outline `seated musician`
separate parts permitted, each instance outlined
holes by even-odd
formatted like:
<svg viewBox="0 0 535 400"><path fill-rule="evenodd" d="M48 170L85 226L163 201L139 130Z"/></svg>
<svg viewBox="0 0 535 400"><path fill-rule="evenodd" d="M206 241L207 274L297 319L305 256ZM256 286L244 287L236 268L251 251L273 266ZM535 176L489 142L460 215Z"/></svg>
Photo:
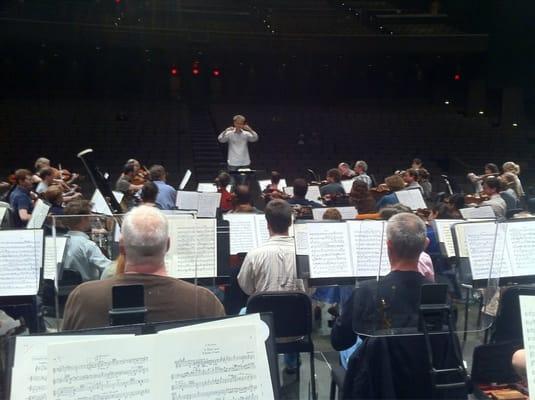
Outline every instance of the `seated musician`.
<svg viewBox="0 0 535 400"><path fill-rule="evenodd" d="M280 173L276 171L272 171L271 174L270 182L263 191L263 195L266 203L273 199L278 198L282 198L283 195L282 188L279 188L281 177Z"/></svg>
<svg viewBox="0 0 535 400"><path fill-rule="evenodd" d="M411 167L413 169L419 170L423 168L423 164L422 160L418 158L415 158L412 160Z"/></svg>
<svg viewBox="0 0 535 400"><path fill-rule="evenodd" d="M160 208L157 203L157 199L159 191L159 189L155 182L148 181L143 184L140 195L141 201L142 204L148 206Z"/></svg>
<svg viewBox="0 0 535 400"><path fill-rule="evenodd" d="M31 194L31 190L33 186L32 181L32 175L30 171L25 169L17 169L15 173L16 186L9 196L9 202L13 212L14 228L24 228L29 220L31 219L31 214L33 210L33 202Z"/></svg>
<svg viewBox="0 0 535 400"><path fill-rule="evenodd" d="M404 188L408 189L419 188L423 195L424 192L422 187L419 183L419 170L418 170L411 168L403 172L402 177L405 183L406 183L406 187Z"/></svg>
<svg viewBox="0 0 535 400"><path fill-rule="evenodd" d="M474 192L479 194L482 190L482 181L485 177L494 176L499 176L499 170L497 165L493 163L487 163L484 167L484 175L477 175L472 172L468 173L467 178L471 181L474 186Z"/></svg>
<svg viewBox="0 0 535 400"><path fill-rule="evenodd" d="M116 183L116 190L124 193L124 197L122 203L128 210L134 207L136 203L136 200L134 194L142 188L142 185L137 185L132 183L133 178L136 174L137 171L134 163L127 163L124 167L121 175Z"/></svg>
<svg viewBox="0 0 535 400"><path fill-rule="evenodd" d="M72 217L63 219L64 223L69 229L67 235L69 238L63 262L63 269L68 270L77 271L80 275L83 281L87 281L99 279L102 272L111 262L102 252L100 248L89 238L88 234L91 230L91 203L87 200L75 200L66 205L64 211L64 215Z"/></svg>
<svg viewBox="0 0 535 400"><path fill-rule="evenodd" d="M54 182L54 171L49 167L45 167L38 172L38 174L41 179L41 180L38 184L35 190L37 194L41 194L45 192Z"/></svg>
<svg viewBox="0 0 535 400"><path fill-rule="evenodd" d="M343 162L338 165L338 170L340 173L342 181L343 180L352 179L356 174L350 167L348 163Z"/></svg>
<svg viewBox="0 0 535 400"><path fill-rule="evenodd" d="M490 206L493 210L495 215L498 220L502 220L506 218L505 217L507 206L505 202L499 193L501 189L501 184L498 178L494 177L486 177L483 182L483 191L490 199L481 203L480 206Z"/></svg>
<svg viewBox="0 0 535 400"><path fill-rule="evenodd" d="M389 313L388 317L391 328L413 327L417 326L418 311L421 285L429 282L418 270L418 260L427 243L425 223L418 217L410 213L403 213L393 216L387 223L387 247L391 268L390 273L378 281L372 280L362 283L360 287L354 290L351 296L344 306L341 316L337 318L331 333L331 344L335 349L340 351L354 346L357 341L357 335L353 328L354 324L353 317L357 318L355 322L357 324L361 321L375 321L376 326L380 329L385 321L384 315L378 315L379 302ZM347 398L359 397L346 393ZM363 370L356 373L367 373ZM345 379L353 379L353 376Z"/></svg>
<svg viewBox="0 0 535 400"><path fill-rule="evenodd" d="M500 195L506 203L507 211L515 209L520 209L521 207L520 201L516 190L514 189L517 187L514 174L509 172L503 174L498 178L500 182L501 186Z"/></svg>
<svg viewBox="0 0 535 400"><path fill-rule="evenodd" d="M48 188L44 194L44 199L52 205L49 211L51 215L64 215L63 198L63 194L62 190L59 186L55 185Z"/></svg>
<svg viewBox="0 0 535 400"><path fill-rule="evenodd" d="M228 213L261 213L263 212L252 205L252 198L249 186L245 185L237 185L235 192L233 209Z"/></svg>
<svg viewBox="0 0 535 400"><path fill-rule="evenodd" d="M177 191L171 186L166 183L167 176L166 171L164 167L160 165L154 165L149 169L150 179L153 183L154 182L158 189L156 201L156 205L163 210L171 210L176 208L176 201Z"/></svg>
<svg viewBox="0 0 535 400"><path fill-rule="evenodd" d="M363 181L367 184L369 190L372 186L372 181L371 177L367 174L368 166L366 162L362 160L358 160L355 164L354 166L354 170L357 176L356 175L356 180Z"/></svg>
<svg viewBox="0 0 535 400"><path fill-rule="evenodd" d="M384 207L395 204L399 203L399 200L394 192L404 189L405 183L401 176L397 175L391 175L385 179L385 185L391 193L384 196L379 199L376 206L377 210L379 210Z"/></svg>
<svg viewBox="0 0 535 400"><path fill-rule="evenodd" d="M425 200L429 200L431 199L432 191L432 185L429 179L430 175L428 170L424 168L420 168L418 171L419 175L419 184L421 185L423 192L423 196Z"/></svg>
<svg viewBox="0 0 535 400"><path fill-rule="evenodd" d="M146 322L168 321L185 319L219 317L225 315L223 307L218 298L207 289L167 276L164 259L169 247L169 236L167 219L160 211L153 207L140 206L128 213L123 222L119 250L125 259L125 272L106 280L89 282L80 285L70 294L65 307L63 326L63 330L73 330L109 326L108 312L112 306L112 287L118 285L142 284L145 289L144 297L147 310Z"/></svg>
<svg viewBox="0 0 535 400"><path fill-rule="evenodd" d="M376 212L376 203L373 197L369 192L368 185L365 181L361 180L354 180L349 197L349 204L355 206L359 214L370 214Z"/></svg>
<svg viewBox="0 0 535 400"><path fill-rule="evenodd" d="M40 183L42 179L39 174L40 171L45 168L50 168L51 164L49 159L44 157L40 157L35 161L34 166L36 172L32 177L32 183L36 184Z"/></svg>
<svg viewBox="0 0 535 400"><path fill-rule="evenodd" d="M298 178L293 181L293 195L289 200L288 198L288 203L292 205L297 205L315 208L324 207L320 203L306 199L306 195L308 190L308 185L305 179L301 178Z"/></svg>
<svg viewBox="0 0 535 400"><path fill-rule="evenodd" d="M327 171L326 178L327 184L320 188L320 193L322 197L327 196L333 198L335 198L341 195L345 195L346 193L341 183L340 184L341 178L340 172L336 169L331 169Z"/></svg>
<svg viewBox="0 0 535 400"><path fill-rule="evenodd" d="M292 221L292 211L290 205L285 201L278 198L269 202L265 209L265 215L270 236L268 242L249 252L243 262L237 279L240 287L247 295L268 291L305 291L303 280L297 278L295 246L293 238L289 237L288 231ZM285 354L286 373L295 373L298 366L298 354Z"/></svg>
<svg viewBox="0 0 535 400"><path fill-rule="evenodd" d="M229 174L225 172L221 172L214 181L217 187L217 192L221 193L220 208L222 212L227 212L233 209L233 205L232 203L233 199L233 195L226 189L230 184L231 178Z"/></svg>
<svg viewBox="0 0 535 400"><path fill-rule="evenodd" d="M516 186L515 184L515 189L517 192L518 197L521 198L526 195L525 194L522 184L518 176L520 173L520 166L512 161L507 161L509 162L506 162L502 165L502 169L504 173L509 173L514 174Z"/></svg>

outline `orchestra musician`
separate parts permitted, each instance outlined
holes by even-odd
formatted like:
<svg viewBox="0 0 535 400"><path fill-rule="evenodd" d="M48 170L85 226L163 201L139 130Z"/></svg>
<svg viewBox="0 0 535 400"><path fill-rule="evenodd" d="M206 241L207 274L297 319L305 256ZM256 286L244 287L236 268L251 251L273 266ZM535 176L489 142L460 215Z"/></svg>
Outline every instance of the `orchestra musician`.
<svg viewBox="0 0 535 400"><path fill-rule="evenodd" d="M327 171L326 178L327 184L321 187L320 192L321 196L327 196L336 197L341 195L345 195L346 193L341 183L340 184L341 179L341 175L338 169L334 168Z"/></svg>
<svg viewBox="0 0 535 400"><path fill-rule="evenodd" d="M467 174L467 177L474 186L474 192L479 194L483 190L481 181L487 177L492 176L499 176L499 170L496 164L492 163L487 163L484 167L484 175L476 175L475 173L471 172Z"/></svg>
<svg viewBox="0 0 535 400"><path fill-rule="evenodd" d="M356 176L356 172L350 169L350 167L347 163L343 162L338 165L338 169L341 175L342 180L351 179Z"/></svg>
<svg viewBox="0 0 535 400"><path fill-rule="evenodd" d="M504 173L511 173L515 176L516 188L517 194L519 198L521 198L526 195L523 189L522 184L518 176L520 173L520 166L512 161L507 161L509 162L505 162L502 166L502 169Z"/></svg>
<svg viewBox="0 0 535 400"><path fill-rule="evenodd" d="M364 181L367 185L367 186L369 190L372 186L372 181L371 177L367 174L368 166L367 162L362 160L357 160L354 166L354 170L357 176L356 177L357 180Z"/></svg>
<svg viewBox="0 0 535 400"><path fill-rule="evenodd" d="M403 179L406 184L406 188L408 189L419 188L423 195L424 192L422 186L418 183L419 177L419 171L415 169L411 168L403 172L402 177Z"/></svg>
<svg viewBox="0 0 535 400"><path fill-rule="evenodd" d="M376 205L377 211L384 207L395 204L399 203L398 199L394 192L405 189L405 183L403 179L400 175L395 174L385 178L385 185L390 193L380 198Z"/></svg>
<svg viewBox="0 0 535 400"><path fill-rule="evenodd" d="M136 169L136 165L133 163L127 163L124 167L121 175L116 183L116 190L122 192L124 195L121 206L122 206L124 211L129 210L136 205L136 199L134 194L143 188L143 184L134 184L133 180L139 168Z"/></svg>
<svg viewBox="0 0 535 400"><path fill-rule="evenodd" d="M227 212L233 209L233 194L228 191L227 189L230 184L231 179L229 174L225 172L221 172L215 180L215 183L217 188L217 192L221 193L220 208L222 212Z"/></svg>
<svg viewBox="0 0 535 400"><path fill-rule="evenodd" d="M33 187L32 178L32 173L26 169L17 169L15 173L16 186L9 196L9 203L13 211L14 228L24 228L29 220L31 219L31 214L33 210L33 200L31 191Z"/></svg>
<svg viewBox="0 0 535 400"><path fill-rule="evenodd" d="M306 199L306 195L308 190L308 185L305 179L301 178L298 178L293 181L293 196L287 200L289 204L302 206L314 208L319 208L324 206L317 202Z"/></svg>

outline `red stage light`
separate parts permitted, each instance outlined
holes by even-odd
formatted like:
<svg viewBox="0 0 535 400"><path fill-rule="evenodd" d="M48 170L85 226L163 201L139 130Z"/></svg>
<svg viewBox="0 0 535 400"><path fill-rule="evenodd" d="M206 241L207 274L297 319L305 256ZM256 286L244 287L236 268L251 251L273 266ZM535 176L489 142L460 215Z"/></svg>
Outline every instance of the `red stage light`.
<svg viewBox="0 0 535 400"><path fill-rule="evenodd" d="M219 77L221 75L221 71L217 68L215 68L214 70L213 68L212 75L215 77Z"/></svg>
<svg viewBox="0 0 535 400"><path fill-rule="evenodd" d="M195 77L196 76L200 74L200 69L195 67L193 68L192 69L192 73Z"/></svg>
<svg viewBox="0 0 535 400"><path fill-rule="evenodd" d="M121 0L115 0L116 5L117 4L120 4L121 2Z"/></svg>
<svg viewBox="0 0 535 400"><path fill-rule="evenodd" d="M456 81L460 81L461 79L461 75L457 73L457 74L454 75L454 80Z"/></svg>
<svg viewBox="0 0 535 400"><path fill-rule="evenodd" d="M172 67L170 71L171 75L173 76L177 76L178 74L178 69L176 67Z"/></svg>

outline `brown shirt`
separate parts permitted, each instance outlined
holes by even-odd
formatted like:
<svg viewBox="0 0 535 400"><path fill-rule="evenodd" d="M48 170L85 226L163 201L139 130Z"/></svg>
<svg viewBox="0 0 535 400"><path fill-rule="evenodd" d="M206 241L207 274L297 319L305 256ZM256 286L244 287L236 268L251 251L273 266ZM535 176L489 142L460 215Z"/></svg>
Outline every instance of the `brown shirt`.
<svg viewBox="0 0 535 400"><path fill-rule="evenodd" d="M225 315L224 309L221 303L214 294L205 288L197 286L181 280L169 277L145 274L123 274L107 280L86 282L78 286L69 296L65 307L63 325L63 330L75 330L109 326L109 317L108 313L112 305L112 287L116 285L125 285L144 284L145 305L147 309L146 322L154 322L216 317Z"/></svg>

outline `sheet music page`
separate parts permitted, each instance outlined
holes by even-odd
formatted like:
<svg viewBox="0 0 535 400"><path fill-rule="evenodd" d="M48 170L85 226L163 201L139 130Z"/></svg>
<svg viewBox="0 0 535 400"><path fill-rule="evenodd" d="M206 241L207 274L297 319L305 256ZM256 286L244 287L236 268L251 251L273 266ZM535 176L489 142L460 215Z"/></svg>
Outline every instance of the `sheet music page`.
<svg viewBox="0 0 535 400"><path fill-rule="evenodd" d="M292 186L288 186L283 188L283 192L289 196L291 196L291 198L294 194L294 191Z"/></svg>
<svg viewBox="0 0 535 400"><path fill-rule="evenodd" d="M179 185L179 190L183 190L185 186L186 186L190 179L192 174L191 170L188 169L185 174L182 180Z"/></svg>
<svg viewBox="0 0 535 400"><path fill-rule="evenodd" d="M40 199L38 199L34 206L34 208L32 212L31 217L27 224L26 229L40 229L42 228L48 214L48 212L51 206L47 204Z"/></svg>
<svg viewBox="0 0 535 400"><path fill-rule="evenodd" d="M396 196L401 204L411 208L411 210L424 209L428 208L423 198L422 193L419 189L409 189L407 190L403 190L395 192Z"/></svg>
<svg viewBox="0 0 535 400"><path fill-rule="evenodd" d="M258 182L262 191L266 189L268 185L272 184L270 179L266 179L268 180L259 180ZM281 178L283 179L280 179L278 186L277 184L277 189L282 191L284 189L283 188L287 187L287 183L285 178Z"/></svg>
<svg viewBox="0 0 535 400"><path fill-rule="evenodd" d="M55 343L78 342L82 341L107 339L112 337L116 338L119 336L124 337L133 335L74 335L72 336L62 335L60 336L17 336L11 382L11 400L23 400L38 399L47 400L47 394L48 366L47 345Z"/></svg>
<svg viewBox="0 0 535 400"><path fill-rule="evenodd" d="M390 263L388 257L386 246L386 221L346 221L349 234L349 240L352 258L353 267L355 276L360 277L375 277L378 275L387 275L390 271Z"/></svg>
<svg viewBox="0 0 535 400"><path fill-rule="evenodd" d="M113 194L115 198L118 203L122 203L121 202L124 196L124 193L119 191L112 191L112 195Z"/></svg>
<svg viewBox="0 0 535 400"><path fill-rule="evenodd" d="M164 398L154 395L152 388L156 377L160 372L154 362L154 342L156 335L143 335L125 338L110 338L99 340L84 341L83 345L78 342L52 344L48 346L48 385L47 398L56 400L89 399L131 399L135 400Z"/></svg>
<svg viewBox="0 0 535 400"><path fill-rule="evenodd" d="M198 200L198 217L203 218L216 218L217 209L220 205L221 193L199 193Z"/></svg>
<svg viewBox="0 0 535 400"><path fill-rule="evenodd" d="M528 389L530 393L530 398L532 398L535 390L535 296L520 295L519 298L522 326L523 338L526 360L526 364L528 384Z"/></svg>
<svg viewBox="0 0 535 400"><path fill-rule="evenodd" d="M320 197L321 199L321 195L320 191L319 186L311 185L313 186L308 186L308 190L306 196L304 197L308 200L322 203L321 202Z"/></svg>
<svg viewBox="0 0 535 400"><path fill-rule="evenodd" d="M44 267L43 275L44 279L56 280L57 270L57 264L61 262L63 258L68 237L56 236L55 238L52 236L46 236L45 239Z"/></svg>
<svg viewBox="0 0 535 400"><path fill-rule="evenodd" d="M170 238L170 248L166 255L165 261L168 274L173 277L178 278L213 277L217 275L217 246L216 219L195 219L176 217L168 218Z"/></svg>
<svg viewBox="0 0 535 400"><path fill-rule="evenodd" d="M0 296L9 296L36 295L39 287L40 271L43 264L43 255L44 237L43 230L6 230L0 232Z"/></svg>
<svg viewBox="0 0 535 400"><path fill-rule="evenodd" d="M112 215L112 211L104 197L100 191L100 190L96 189L92 196L91 201L93 205L92 210L93 212L102 214L110 216ZM121 199L122 201L122 196Z"/></svg>
<svg viewBox="0 0 535 400"><path fill-rule="evenodd" d="M497 227L497 223L473 223L469 224L463 224L464 236L468 256L470 261L470 265L473 279L488 279L490 275L493 258L495 244L496 240ZM502 276L510 276L506 266L501 266L497 265L494 267L500 269Z"/></svg>
<svg viewBox="0 0 535 400"><path fill-rule="evenodd" d="M197 188L197 192L212 193L216 193L217 191L217 187L212 183L198 183Z"/></svg>
<svg viewBox="0 0 535 400"><path fill-rule="evenodd" d="M265 243L269 240L270 236L269 237L269 232L265 215L261 214L256 214L255 217L255 225L257 240L257 246L259 246Z"/></svg>
<svg viewBox="0 0 535 400"><path fill-rule="evenodd" d="M309 255L308 236L308 229L309 223L299 223L293 225L294 229L294 233L296 248L296 255Z"/></svg>
<svg viewBox="0 0 535 400"><path fill-rule="evenodd" d="M260 338L255 324L194 329L194 327L177 331L171 334L159 335L157 343L158 349L158 370L168 373L160 373L158 384L159 394L154 398L183 399L219 399L223 400L240 399L268 399L273 397L269 366L263 338Z"/></svg>
<svg viewBox="0 0 535 400"><path fill-rule="evenodd" d="M459 210L461 214L464 219L495 219L496 217L493 210L490 206L483 206L479 207L470 207L464 208Z"/></svg>
<svg viewBox="0 0 535 400"><path fill-rule="evenodd" d="M200 194L196 192L181 191L177 191L176 205L179 210L198 210L199 204L199 198Z"/></svg>
<svg viewBox="0 0 535 400"><path fill-rule="evenodd" d="M353 183L355 180L355 178L351 179L343 180L339 183L341 183L346 193L349 194L351 191L353 184Z"/></svg>
<svg viewBox="0 0 535 400"><path fill-rule="evenodd" d="M354 276L352 267L347 229L345 223L308 223L308 244L309 258L310 278L336 277L349 277Z"/></svg>
<svg viewBox="0 0 535 400"><path fill-rule="evenodd" d="M516 221L512 222L506 223L507 228L506 237L507 248L510 253L512 264L512 275L516 276L535 275L535 221Z"/></svg>
<svg viewBox="0 0 535 400"><path fill-rule="evenodd" d="M434 219L433 222L438 241L444 244L446 252L446 257L455 257L455 250L451 228L452 224L463 222L463 220L449 219L442 220Z"/></svg>
<svg viewBox="0 0 535 400"><path fill-rule="evenodd" d="M1 224L6 213L8 209L7 207L1 207L0 205L0 224Z"/></svg>
<svg viewBox="0 0 535 400"><path fill-rule="evenodd" d="M258 247L258 240L256 234L255 214L246 214L232 213L230 214L226 214L222 217L229 222L230 238L230 254L234 255L240 253L246 253L255 248Z"/></svg>

